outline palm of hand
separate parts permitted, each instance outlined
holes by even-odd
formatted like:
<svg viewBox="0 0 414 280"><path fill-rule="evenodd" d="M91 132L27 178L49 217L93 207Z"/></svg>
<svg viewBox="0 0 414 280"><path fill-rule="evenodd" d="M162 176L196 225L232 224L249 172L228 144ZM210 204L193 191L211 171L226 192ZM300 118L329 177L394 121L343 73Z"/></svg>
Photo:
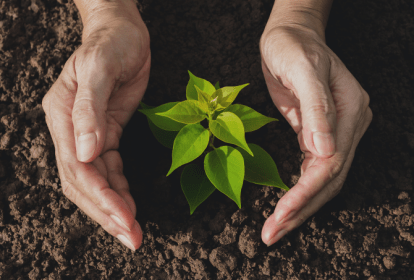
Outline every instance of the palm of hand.
<svg viewBox="0 0 414 280"><path fill-rule="evenodd" d="M353 159L356 147L372 119L372 113L368 106L369 99L367 94L339 59L321 40L306 32L292 28L274 30L267 35L268 40L262 42L262 66L267 85L271 96L275 104L297 134L301 150L305 153L305 158L302 164L302 176L296 185L278 202L274 214L268 218L263 228L262 235L263 241L269 245L274 243L289 231L297 227L339 192L344 182ZM316 132L322 132L322 139L315 138ZM332 134L333 138L325 137Z"/></svg>
<svg viewBox="0 0 414 280"><path fill-rule="evenodd" d="M100 224L107 231L118 238L132 249L138 248L142 238L141 230L135 219L135 204L129 192L128 183L122 172L122 161L117 150L123 129L135 111L144 93L148 81L150 65L150 54L147 33L135 29L125 28L125 24L119 25L112 23L110 28L98 30L73 54L66 64L59 78L44 98L43 105L46 115L46 119L56 150L56 158L64 194L89 216ZM86 135L87 142L78 140Z"/></svg>

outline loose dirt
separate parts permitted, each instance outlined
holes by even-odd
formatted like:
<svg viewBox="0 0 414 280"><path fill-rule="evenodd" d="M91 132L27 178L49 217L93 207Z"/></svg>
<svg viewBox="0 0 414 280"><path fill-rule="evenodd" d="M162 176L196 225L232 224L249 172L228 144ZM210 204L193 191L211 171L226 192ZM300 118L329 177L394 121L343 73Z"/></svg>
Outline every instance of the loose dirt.
<svg viewBox="0 0 414 280"><path fill-rule="evenodd" d="M162 147L154 140L143 116L135 114L124 132L120 149L124 162L125 172L138 208L137 218L145 233L143 245L137 252L133 253L104 231L63 196L54 157L54 147L45 123L41 100L58 76L66 60L81 43L81 21L74 4L65 0L2 0L0 4L0 279L292 279L414 279L413 181L414 119L414 6L411 1L398 0L390 1L334 1L327 33L327 42L370 95L374 119L358 148L348 177L340 194L300 227L269 248L260 241L260 233L263 224L284 192L278 189L245 183L242 194L242 209L217 191L190 216L188 206L179 185L179 171L165 178L171 159L171 151ZM248 105L262 113L281 120L250 134L247 141L257 143L270 153L276 162L283 180L291 187L299 179L302 157L294 132L276 110L268 94L261 70L258 43L272 6L272 0L196 1L183 0L173 1L140 0L138 5L150 31L153 62L145 101L152 106L183 99L188 78L187 71L222 85L250 84L239 96L237 102Z"/></svg>

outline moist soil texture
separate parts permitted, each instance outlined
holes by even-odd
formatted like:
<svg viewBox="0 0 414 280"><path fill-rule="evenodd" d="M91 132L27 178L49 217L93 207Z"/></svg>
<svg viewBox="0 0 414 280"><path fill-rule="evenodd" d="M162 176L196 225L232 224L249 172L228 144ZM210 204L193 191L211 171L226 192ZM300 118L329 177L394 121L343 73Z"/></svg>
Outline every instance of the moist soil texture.
<svg viewBox="0 0 414 280"><path fill-rule="evenodd" d="M217 191L190 216L188 205L179 185L179 170L166 178L171 160L171 151L156 142L143 115L136 113L124 131L120 149L124 164L124 170L137 206L137 218L144 231L143 246L134 253L125 247L63 196L54 156L54 148L45 121L41 101L58 76L66 60L81 43L82 23L75 5L68 0L2 0L0 7L0 279L275 279L414 279L413 180L414 157L414 6L411 0L334 1L327 29L327 42L370 95L373 121L360 143L342 191L304 224L270 247L262 243L260 237L262 226L285 191L276 188L245 183L242 192L242 208ZM266 115L280 119L248 135L248 141L259 144L274 157L284 183L291 187L297 182L303 157L293 131L274 106L267 91L260 64L259 40L273 5L272 0L196 1L185 0L169 1L141 0L137 3L151 35L152 64L150 81L144 100L150 106L184 99L188 77L187 70L222 86L250 83L235 102L245 104Z"/></svg>

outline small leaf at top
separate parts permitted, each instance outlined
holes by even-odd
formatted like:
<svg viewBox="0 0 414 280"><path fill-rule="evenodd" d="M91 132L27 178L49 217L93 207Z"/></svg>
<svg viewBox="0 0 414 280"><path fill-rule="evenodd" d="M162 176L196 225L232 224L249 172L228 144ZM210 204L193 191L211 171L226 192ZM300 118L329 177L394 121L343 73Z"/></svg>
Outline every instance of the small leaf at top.
<svg viewBox="0 0 414 280"><path fill-rule="evenodd" d="M234 201L235 201L239 208L241 208L241 191L243 183L244 173L244 162L243 157L239 151L229 146L222 146L208 153L204 160L204 168L208 178L218 190L226 195Z"/></svg>
<svg viewBox="0 0 414 280"><path fill-rule="evenodd" d="M174 148L173 147L174 140L178 133L178 131L167 131L162 129L158 127L148 118L147 118L149 126L154 136L158 141L160 143L164 146L170 149Z"/></svg>
<svg viewBox="0 0 414 280"><path fill-rule="evenodd" d="M217 82L214 86L217 91L220 87L219 82L219 81L217 81Z"/></svg>
<svg viewBox="0 0 414 280"><path fill-rule="evenodd" d="M174 170L180 166L192 161L201 155L207 147L209 140L209 131L199 124L189 124L180 130L174 141L173 149L172 154L172 164L167 176L171 174Z"/></svg>
<svg viewBox="0 0 414 280"><path fill-rule="evenodd" d="M189 164L183 169L181 176L181 187L188 202L190 207L190 214L192 214L199 205L204 201L214 192L216 188L214 186L209 180L206 175L204 170L199 166L195 164Z"/></svg>
<svg viewBox="0 0 414 280"><path fill-rule="evenodd" d="M246 142L243 124L239 117L231 112L222 112L217 118L217 119L209 122L209 127L214 136L223 141L232 144L236 145L242 148L246 151L253 156L253 154Z"/></svg>
<svg viewBox="0 0 414 280"><path fill-rule="evenodd" d="M177 122L181 123L190 124L197 123L201 121L206 118L206 113L198 107L198 102L194 100L187 100L178 103L168 111L161 113L157 113L157 115L167 117Z"/></svg>
<svg viewBox="0 0 414 280"><path fill-rule="evenodd" d="M243 124L245 131L245 132L249 132L254 131L265 125L270 122L275 121L277 121L277 119L271 118L263 115L251 108L247 106L239 104L234 104L229 106L226 110L226 112L231 112L237 115L241 120Z"/></svg>
<svg viewBox="0 0 414 280"><path fill-rule="evenodd" d="M275 163L270 155L263 149L259 146L254 144L248 144L250 148L254 153L254 157L251 156L242 149L237 147L243 156L245 165L245 175L244 179L249 182L261 185L265 185L277 187L288 191L289 189L283 182L280 177Z"/></svg>
<svg viewBox="0 0 414 280"><path fill-rule="evenodd" d="M243 85L232 87L224 87L217 90L213 93L212 98L213 99L217 97L217 110L222 110L228 107L235 99L241 90L249 84L245 84Z"/></svg>
<svg viewBox="0 0 414 280"><path fill-rule="evenodd" d="M199 107L205 112L208 113L209 109L209 104L211 100L211 96L204 92L195 85L194 87L196 88L198 95L198 103Z"/></svg>
<svg viewBox="0 0 414 280"><path fill-rule="evenodd" d="M195 76L189 71L188 71L190 78L186 88L186 94L187 100L198 100L198 95L194 85L198 86L201 90L205 92L211 96L215 91L215 89L213 85L208 81L201 78Z"/></svg>
<svg viewBox="0 0 414 280"><path fill-rule="evenodd" d="M178 104L180 102L171 102L159 106L154 108L148 109L138 109L138 111L144 114L158 127L164 130L171 131L178 131L183 127L186 125L184 124L176 121L165 116L158 115L158 113L166 112ZM144 108L145 104L141 103L142 107Z"/></svg>

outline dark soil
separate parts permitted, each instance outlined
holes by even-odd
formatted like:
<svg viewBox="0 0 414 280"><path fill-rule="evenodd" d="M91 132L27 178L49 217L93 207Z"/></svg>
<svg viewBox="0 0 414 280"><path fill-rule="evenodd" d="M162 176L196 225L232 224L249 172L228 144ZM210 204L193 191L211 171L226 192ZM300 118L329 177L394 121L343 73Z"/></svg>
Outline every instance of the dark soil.
<svg viewBox="0 0 414 280"><path fill-rule="evenodd" d="M133 253L104 231L63 196L54 157L54 148L44 120L41 100L58 76L65 61L80 44L82 25L74 4L65 0L2 0L0 7L0 279L371 279L414 279L414 214L413 209L414 125L414 6L411 0L335 1L327 30L328 45L335 51L370 95L374 119L357 150L355 159L341 193L299 228L269 248L259 240L262 226L284 191L245 183L242 194L242 209L217 191L191 215L179 185L179 171L166 178L171 158L169 150L160 146L150 133L145 118L137 113L126 128L121 146L125 169L138 209L137 218L145 232L143 247ZM267 115L282 119L250 135L248 141L258 143L274 157L283 180L291 187L298 179L302 156L294 133L272 104L261 71L258 43L271 9L273 0L242 0L164 1L142 0L138 5L150 31L153 60L150 83L144 100L151 105L184 99L188 70L213 82L220 80L221 85L237 85L249 82L250 86L243 90L237 100Z"/></svg>

